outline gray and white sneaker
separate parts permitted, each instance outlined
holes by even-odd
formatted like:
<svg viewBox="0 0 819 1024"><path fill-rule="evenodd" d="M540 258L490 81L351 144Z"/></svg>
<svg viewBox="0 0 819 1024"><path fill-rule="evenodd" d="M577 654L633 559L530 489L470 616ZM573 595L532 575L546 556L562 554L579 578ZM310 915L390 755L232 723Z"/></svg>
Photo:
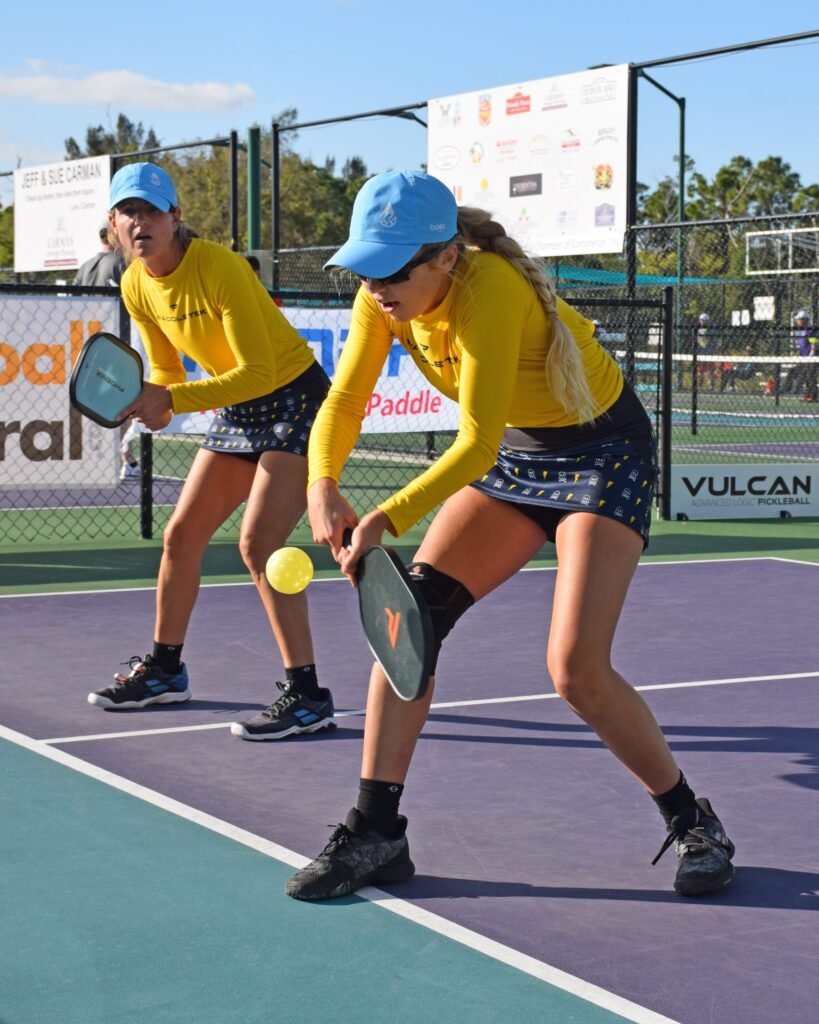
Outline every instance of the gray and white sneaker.
<svg viewBox="0 0 819 1024"><path fill-rule="evenodd" d="M407 818L399 815L394 835L386 836L370 827L355 807L348 814L346 822L337 826L322 853L286 883L285 893L294 898L308 901L328 899L346 895L372 883L396 883L408 880L416 870L410 858L406 834Z"/></svg>
<svg viewBox="0 0 819 1024"><path fill-rule="evenodd" d="M654 865L673 843L679 859L674 884L675 891L684 896L697 896L717 890L729 884L734 874L734 869L731 860L735 852L735 846L727 836L721 822L706 798L697 798L698 809L694 823L681 823L678 818L673 819L666 841L655 859Z"/></svg>
<svg viewBox="0 0 819 1024"><path fill-rule="evenodd" d="M322 729L335 729L333 698L329 689L320 689L318 699L308 698L296 690L291 683L276 682L282 695L267 708L254 717L232 723L231 734L245 740L256 741L278 740L293 735L315 732Z"/></svg>

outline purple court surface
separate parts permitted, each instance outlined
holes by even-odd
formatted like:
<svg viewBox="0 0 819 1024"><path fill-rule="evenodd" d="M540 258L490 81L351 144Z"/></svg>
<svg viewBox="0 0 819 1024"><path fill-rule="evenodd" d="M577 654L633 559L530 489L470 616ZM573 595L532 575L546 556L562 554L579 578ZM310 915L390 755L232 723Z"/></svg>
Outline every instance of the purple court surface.
<svg viewBox="0 0 819 1024"><path fill-rule="evenodd" d="M813 1024L817 1020L819 944L819 566L770 558L709 562L646 563L639 568L619 628L614 664L645 695L693 788L709 797L737 846L735 881L717 896L686 901L673 893L674 850L651 867L664 835L661 819L641 788L553 692L544 664L554 570L523 571L467 614L444 647L432 715L419 743L402 804L418 876L391 891L399 898L683 1024ZM357 619L355 592L342 580L316 581L308 590L321 683L331 687L340 713L337 730L277 743L247 743L230 736L228 724L269 704L282 668L259 602L251 586L215 586L202 589L185 649L193 693L190 703L129 712L104 712L85 702L130 655L146 653L153 628L154 594L150 589L0 598L0 654L4 667L0 701L0 723L304 855L315 856L329 837L327 825L342 820L356 793L370 656Z"/></svg>

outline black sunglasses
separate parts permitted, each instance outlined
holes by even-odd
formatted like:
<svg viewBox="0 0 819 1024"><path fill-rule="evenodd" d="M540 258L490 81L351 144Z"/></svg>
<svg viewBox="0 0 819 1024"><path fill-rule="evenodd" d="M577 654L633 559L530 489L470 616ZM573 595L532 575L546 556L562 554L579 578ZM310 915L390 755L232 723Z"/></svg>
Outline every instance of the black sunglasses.
<svg viewBox="0 0 819 1024"><path fill-rule="evenodd" d="M411 273L415 268L431 261L434 257L451 243L450 240L444 243L437 244L406 264L393 274L383 278L368 277L358 274L354 274L361 283L368 282L372 284L391 285L403 283L409 280Z"/></svg>

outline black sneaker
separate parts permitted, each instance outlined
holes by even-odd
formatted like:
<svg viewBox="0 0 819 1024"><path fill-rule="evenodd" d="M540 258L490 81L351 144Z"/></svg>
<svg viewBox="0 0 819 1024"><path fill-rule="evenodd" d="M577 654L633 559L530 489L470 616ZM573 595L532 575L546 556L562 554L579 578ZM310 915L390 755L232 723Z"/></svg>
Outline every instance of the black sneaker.
<svg viewBox="0 0 819 1024"><path fill-rule="evenodd" d="M142 708L152 704L185 702L190 699L191 694L188 685L188 674L185 664L181 663L178 671L174 674L166 673L155 664L150 654L143 659L136 656L132 657L127 664L131 670L127 676L118 673L114 675L115 682L113 686L90 693L87 698L88 702L102 708L129 709Z"/></svg>
<svg viewBox="0 0 819 1024"><path fill-rule="evenodd" d="M731 881L734 871L731 861L735 851L735 846L726 835L722 824L706 798L698 798L696 819L693 824L686 824L677 818L673 819L668 836L653 863L654 865L673 843L678 857L678 866L674 882L674 889L683 896L700 895L720 889Z"/></svg>
<svg viewBox="0 0 819 1024"><path fill-rule="evenodd" d="M339 824L335 829L328 844L317 858L294 875L287 883L285 889L286 894L294 898L307 901L328 899L349 894L371 883L396 883L408 880L416 870L410 858L406 833L407 819L399 815L393 836L386 836L368 826L356 808L349 812L345 824Z"/></svg>
<svg viewBox="0 0 819 1024"><path fill-rule="evenodd" d="M282 695L269 707L251 719L235 722L230 726L232 735L251 741L277 740L294 734L311 733L326 728L335 728L333 699L329 689L319 689L320 697L316 700L306 697L292 687L290 683L276 682L277 687L282 691Z"/></svg>

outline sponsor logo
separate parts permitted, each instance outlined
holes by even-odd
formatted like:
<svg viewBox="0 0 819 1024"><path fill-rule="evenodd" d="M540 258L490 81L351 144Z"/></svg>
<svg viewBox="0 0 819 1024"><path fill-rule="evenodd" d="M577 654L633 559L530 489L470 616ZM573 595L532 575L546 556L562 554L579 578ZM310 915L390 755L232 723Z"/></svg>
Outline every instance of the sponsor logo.
<svg viewBox="0 0 819 1024"><path fill-rule="evenodd" d="M785 499L782 503L802 503L807 504L811 494L811 477L794 475L788 478L780 474L774 477L764 474L749 477L743 484L735 475L727 474L722 476L712 475L704 475L697 478L682 476L683 483L691 496L696 498L703 491L703 497L722 498L742 498L757 499L746 502L750 504L774 504L780 502L766 499Z"/></svg>
<svg viewBox="0 0 819 1024"><path fill-rule="evenodd" d="M516 159L518 151L518 140L514 138L498 139L495 144L495 160L498 161L512 160Z"/></svg>
<svg viewBox="0 0 819 1024"><path fill-rule="evenodd" d="M394 227L397 222L397 217L394 212L391 202L388 202L381 214L379 221L382 227L389 228Z"/></svg>
<svg viewBox="0 0 819 1024"><path fill-rule="evenodd" d="M454 167L460 162L461 156L460 151L454 146L444 146L437 150L434 157L434 162L436 167L442 170L448 170Z"/></svg>
<svg viewBox="0 0 819 1024"><path fill-rule="evenodd" d="M529 113L531 109L531 95L524 95L520 87L515 94L506 100L506 112L507 116L512 116L520 114Z"/></svg>
<svg viewBox="0 0 819 1024"><path fill-rule="evenodd" d="M594 222L596 227L609 227L614 226L615 220L615 206L606 202L595 207L594 216Z"/></svg>
<svg viewBox="0 0 819 1024"><path fill-rule="evenodd" d="M452 127L458 127L461 122L460 100L452 100L445 102L437 100L438 123Z"/></svg>
<svg viewBox="0 0 819 1024"><path fill-rule="evenodd" d="M509 193L510 197L514 197L538 195L542 194L542 174L538 173L510 177L509 182Z"/></svg>
<svg viewBox="0 0 819 1024"><path fill-rule="evenodd" d="M541 111L551 111L564 109L568 106L566 94L556 83L546 95L541 106Z"/></svg>
<svg viewBox="0 0 819 1024"><path fill-rule="evenodd" d="M596 190L607 190L612 187L614 177L612 168L610 164L598 164L594 169L594 186Z"/></svg>
<svg viewBox="0 0 819 1024"><path fill-rule="evenodd" d="M561 149L565 152L573 152L578 151L581 147L581 138L571 127L564 130L561 141Z"/></svg>
<svg viewBox="0 0 819 1024"><path fill-rule="evenodd" d="M478 117L479 123L482 127L486 127L491 123L492 111L492 99L491 94L484 94L479 96L478 103Z"/></svg>
<svg viewBox="0 0 819 1024"><path fill-rule="evenodd" d="M575 191L576 175L572 170L560 169L557 174L556 185L558 193L565 194Z"/></svg>
<svg viewBox="0 0 819 1024"><path fill-rule="evenodd" d="M614 127L605 127L598 129L597 137L592 144L596 146L602 143L617 143L619 140Z"/></svg>
<svg viewBox="0 0 819 1024"><path fill-rule="evenodd" d="M551 141L548 136L541 134L536 134L529 139L528 146L529 153L533 155L548 154L551 148Z"/></svg>
<svg viewBox="0 0 819 1024"><path fill-rule="evenodd" d="M478 164L482 162L485 152L483 145L479 142L474 142L469 151L470 159L473 164Z"/></svg>
<svg viewBox="0 0 819 1024"><path fill-rule="evenodd" d="M617 82L601 76L595 79L590 83L582 87L581 92L581 104L588 104L613 101L617 98Z"/></svg>

